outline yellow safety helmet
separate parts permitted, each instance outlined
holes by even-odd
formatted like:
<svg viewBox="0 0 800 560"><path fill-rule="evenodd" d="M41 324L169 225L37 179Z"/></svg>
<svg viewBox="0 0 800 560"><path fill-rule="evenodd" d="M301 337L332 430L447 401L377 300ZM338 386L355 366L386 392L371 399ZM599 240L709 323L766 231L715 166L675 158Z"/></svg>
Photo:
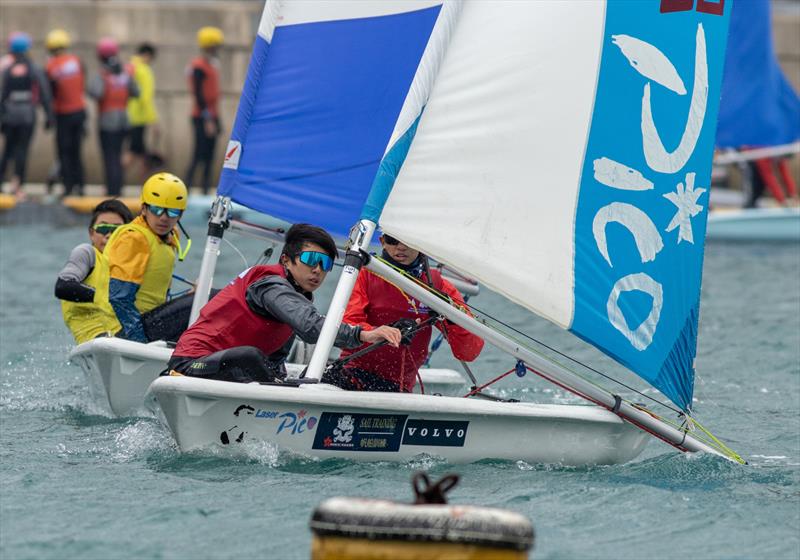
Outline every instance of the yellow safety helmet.
<svg viewBox="0 0 800 560"><path fill-rule="evenodd" d="M200 48L207 48L219 46L224 42L224 35L222 30L216 27L207 26L201 28L197 33L197 40Z"/></svg>
<svg viewBox="0 0 800 560"><path fill-rule="evenodd" d="M68 48L71 44L71 39L68 33L62 29L53 29L48 34L46 38L46 48L49 50L54 50L62 48Z"/></svg>
<svg viewBox="0 0 800 560"><path fill-rule="evenodd" d="M172 173L161 172L149 177L142 187L141 202L150 205L167 208L185 210L187 206L188 198L188 191L183 181Z"/></svg>

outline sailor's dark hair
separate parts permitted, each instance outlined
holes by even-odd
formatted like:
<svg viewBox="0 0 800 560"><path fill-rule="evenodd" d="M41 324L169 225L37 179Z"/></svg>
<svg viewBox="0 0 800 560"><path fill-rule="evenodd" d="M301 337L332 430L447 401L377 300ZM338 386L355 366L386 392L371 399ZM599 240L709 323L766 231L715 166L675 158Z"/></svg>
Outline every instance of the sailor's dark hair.
<svg viewBox="0 0 800 560"><path fill-rule="evenodd" d="M313 243L319 245L331 258L335 259L337 255L337 251L335 243L333 239L328 232L319 227L304 223L293 224L286 234L285 239L285 244L281 253L286 255L293 260L302 252L304 243Z"/></svg>
<svg viewBox="0 0 800 560"><path fill-rule="evenodd" d="M110 212L115 213L120 216L124 223L130 223L133 219L133 215L129 208L123 203L117 199L108 199L98 204L93 211L89 228L95 225L98 217L101 213Z"/></svg>
<svg viewBox="0 0 800 560"><path fill-rule="evenodd" d="M139 45L137 49L137 54L143 55L144 54L149 55L152 57L156 56L157 51L156 47L152 44L148 42L144 42Z"/></svg>

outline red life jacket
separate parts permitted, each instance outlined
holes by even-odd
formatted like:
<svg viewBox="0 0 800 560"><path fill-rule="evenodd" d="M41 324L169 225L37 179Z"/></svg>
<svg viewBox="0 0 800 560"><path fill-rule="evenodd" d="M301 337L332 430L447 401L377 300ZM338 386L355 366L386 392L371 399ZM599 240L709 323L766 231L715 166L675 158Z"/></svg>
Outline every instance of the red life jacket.
<svg viewBox="0 0 800 560"><path fill-rule="evenodd" d="M125 70L118 74L114 74L103 68L101 72L104 85L103 95L99 102L99 111L102 113L113 111L127 111L127 104L129 96L129 85L132 78L130 65L126 65Z"/></svg>
<svg viewBox="0 0 800 560"><path fill-rule="evenodd" d="M76 112L84 109L85 105L83 96L85 75L80 60L76 55L63 53L53 57L48 61L46 70L49 80L54 84L53 99L54 113L59 114L67 114Z"/></svg>
<svg viewBox="0 0 800 560"><path fill-rule="evenodd" d="M192 60L187 68L188 85L193 101L191 117L200 117L202 112L195 95L194 74L195 69L201 69L205 76L202 82L201 91L206 104L206 107L212 117L218 117L218 106L220 95L220 84L219 71L216 65L203 56L198 56Z"/></svg>
<svg viewBox="0 0 800 560"><path fill-rule="evenodd" d="M248 306L246 300L246 291L251 284L269 275L277 275L285 278L286 274L282 264L263 266L254 266L240 274L233 282L222 290L203 307L198 320L186 330L179 340L173 355L178 356L195 358L209 355L219 351L239 346L255 346L268 356L283 347L294 333L292 328L285 323L256 314Z"/></svg>
<svg viewBox="0 0 800 560"><path fill-rule="evenodd" d="M400 385L401 391L410 392L414 387L418 370L424 363L427 357L433 329L429 326L416 332L409 346L392 347L387 345L366 354L349 362L346 366L367 370ZM374 326L389 324L402 318L426 320L428 316L428 307L404 294L400 289L390 284L373 273L362 271L357 281L362 284L368 297L365 307L367 314L367 323ZM442 279L439 271L433 270L432 274L434 289L442 290ZM367 345L354 349L343 349L341 355L342 359ZM356 321L349 320L347 312L343 320L352 324ZM351 298L351 304L360 304Z"/></svg>

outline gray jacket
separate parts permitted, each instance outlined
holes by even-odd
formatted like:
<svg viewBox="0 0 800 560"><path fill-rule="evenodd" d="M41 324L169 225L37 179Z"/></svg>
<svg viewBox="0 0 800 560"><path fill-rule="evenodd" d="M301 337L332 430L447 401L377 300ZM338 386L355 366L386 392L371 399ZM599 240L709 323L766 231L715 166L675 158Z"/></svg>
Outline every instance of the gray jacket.
<svg viewBox="0 0 800 560"><path fill-rule="evenodd" d="M102 112L98 113L98 126L101 131L116 132L127 130L129 126L127 114L127 109ZM125 73L125 69L120 67L118 61L111 64L103 64L102 71L109 72L114 75L127 76L128 93L129 97L138 97L140 92L138 86L132 76ZM97 73L92 76L87 85L87 94L100 103L105 93L105 84L102 73Z"/></svg>
<svg viewBox="0 0 800 560"><path fill-rule="evenodd" d="M317 343L325 317L318 312L312 302L313 298L310 292L301 292L287 279L274 275L269 275L251 284L246 290L246 299L249 309L258 314L288 324L299 338L308 343ZM342 323L335 339L335 346L342 348L355 348L362 344L360 339L361 327ZM293 336L277 354L287 354L294 340ZM276 361L277 356L272 354L271 358Z"/></svg>
<svg viewBox="0 0 800 560"><path fill-rule="evenodd" d="M40 104L45 111L48 123L52 122L52 97L50 84L45 75L44 71L25 56L17 56L13 64L4 70L0 76L0 122L6 125L15 126L36 124L36 103ZM30 75L22 77L11 75L20 64L27 65Z"/></svg>

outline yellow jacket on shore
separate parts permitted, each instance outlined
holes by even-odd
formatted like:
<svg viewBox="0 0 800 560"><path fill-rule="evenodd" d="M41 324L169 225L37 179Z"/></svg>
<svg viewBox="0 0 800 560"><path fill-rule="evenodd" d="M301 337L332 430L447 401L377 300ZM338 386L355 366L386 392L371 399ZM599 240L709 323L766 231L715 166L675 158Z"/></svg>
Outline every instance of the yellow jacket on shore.
<svg viewBox="0 0 800 560"><path fill-rule="evenodd" d="M129 122L132 127L144 126L152 124L158 121L158 114L155 105L155 78L151 67L138 56L131 57L131 64L134 70L133 76L138 86L140 93L139 98L132 98L128 101L127 110Z"/></svg>

